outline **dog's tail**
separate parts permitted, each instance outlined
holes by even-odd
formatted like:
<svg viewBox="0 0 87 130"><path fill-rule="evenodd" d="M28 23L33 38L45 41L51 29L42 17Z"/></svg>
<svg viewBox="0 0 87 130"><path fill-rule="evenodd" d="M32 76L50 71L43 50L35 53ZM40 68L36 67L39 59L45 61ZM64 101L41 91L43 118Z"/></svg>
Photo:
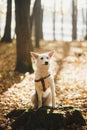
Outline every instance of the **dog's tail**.
<svg viewBox="0 0 87 130"><path fill-rule="evenodd" d="M44 98L48 97L51 92L50 88L48 88L48 90L47 88L45 92L43 92L43 98Z"/></svg>

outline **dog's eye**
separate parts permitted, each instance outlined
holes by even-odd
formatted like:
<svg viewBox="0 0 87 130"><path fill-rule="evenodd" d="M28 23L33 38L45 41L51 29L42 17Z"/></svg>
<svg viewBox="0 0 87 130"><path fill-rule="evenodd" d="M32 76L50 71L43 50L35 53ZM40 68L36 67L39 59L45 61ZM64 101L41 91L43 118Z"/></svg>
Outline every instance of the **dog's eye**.
<svg viewBox="0 0 87 130"><path fill-rule="evenodd" d="M43 60L43 57L39 58L42 60Z"/></svg>
<svg viewBox="0 0 87 130"><path fill-rule="evenodd" d="M49 57L45 57L48 59L49 59Z"/></svg>

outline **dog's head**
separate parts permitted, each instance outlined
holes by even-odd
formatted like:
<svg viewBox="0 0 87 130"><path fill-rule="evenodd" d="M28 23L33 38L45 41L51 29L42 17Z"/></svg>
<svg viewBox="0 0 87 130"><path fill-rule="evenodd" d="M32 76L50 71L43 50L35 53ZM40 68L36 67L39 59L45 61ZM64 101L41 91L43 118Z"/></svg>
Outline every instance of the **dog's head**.
<svg viewBox="0 0 87 130"><path fill-rule="evenodd" d="M31 56L36 60L36 65L37 63L38 67L45 66L45 67L49 67L50 63L50 60L54 54L55 51L54 50L46 53L39 54L34 52L31 52Z"/></svg>

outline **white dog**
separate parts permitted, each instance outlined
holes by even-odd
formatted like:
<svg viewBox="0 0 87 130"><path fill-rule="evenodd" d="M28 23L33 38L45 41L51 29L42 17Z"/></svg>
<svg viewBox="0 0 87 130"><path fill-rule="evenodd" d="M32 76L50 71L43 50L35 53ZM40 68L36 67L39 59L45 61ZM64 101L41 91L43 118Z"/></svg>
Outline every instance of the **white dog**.
<svg viewBox="0 0 87 130"><path fill-rule="evenodd" d="M51 59L54 54L55 51L51 51L47 53L38 54L38 53L31 52L31 54L35 60L36 62L35 78L35 93L32 98L32 101L35 108L39 108L43 106L50 106L55 107L55 87L54 80L51 73L50 72L50 63Z"/></svg>

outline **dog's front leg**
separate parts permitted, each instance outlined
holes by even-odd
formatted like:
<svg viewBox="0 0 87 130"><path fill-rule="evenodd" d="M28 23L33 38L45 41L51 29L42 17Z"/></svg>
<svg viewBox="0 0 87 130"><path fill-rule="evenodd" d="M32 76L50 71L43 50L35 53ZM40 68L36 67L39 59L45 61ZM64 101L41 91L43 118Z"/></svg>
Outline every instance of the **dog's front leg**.
<svg viewBox="0 0 87 130"><path fill-rule="evenodd" d="M51 83L50 83L52 95L52 107L55 107L55 85L53 79Z"/></svg>
<svg viewBox="0 0 87 130"><path fill-rule="evenodd" d="M38 96L38 108L42 107L42 92L40 91L37 92Z"/></svg>

